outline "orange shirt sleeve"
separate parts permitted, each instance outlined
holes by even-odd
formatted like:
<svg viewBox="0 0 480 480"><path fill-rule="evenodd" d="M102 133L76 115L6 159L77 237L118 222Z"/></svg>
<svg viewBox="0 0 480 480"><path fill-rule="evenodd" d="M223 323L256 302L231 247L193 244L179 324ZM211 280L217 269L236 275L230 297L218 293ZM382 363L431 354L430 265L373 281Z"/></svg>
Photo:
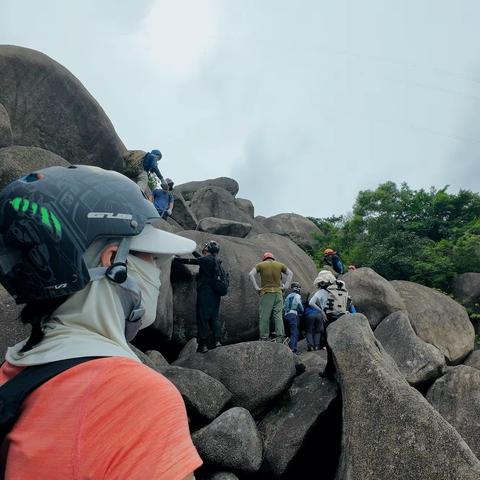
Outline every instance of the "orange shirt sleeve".
<svg viewBox="0 0 480 480"><path fill-rule="evenodd" d="M140 364L127 360L102 374L91 386L90 391L85 394L81 424L73 465L79 465L76 478L83 479L103 478L110 480L182 480L202 464L201 460L192 443L188 426L188 421L184 403L179 392L168 380L158 373Z"/></svg>

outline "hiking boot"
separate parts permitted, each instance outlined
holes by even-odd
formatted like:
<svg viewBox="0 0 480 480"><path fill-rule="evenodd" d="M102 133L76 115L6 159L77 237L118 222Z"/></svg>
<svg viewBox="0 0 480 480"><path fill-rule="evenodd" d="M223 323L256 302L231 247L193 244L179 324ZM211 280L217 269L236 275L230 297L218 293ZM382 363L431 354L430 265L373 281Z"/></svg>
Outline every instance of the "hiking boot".
<svg viewBox="0 0 480 480"><path fill-rule="evenodd" d="M198 345L197 352L200 353L207 353L208 351L208 349L206 345L200 345L199 347Z"/></svg>
<svg viewBox="0 0 480 480"><path fill-rule="evenodd" d="M311 346L310 344L307 348L308 353L309 352L315 350L316 348Z"/></svg>
<svg viewBox="0 0 480 480"><path fill-rule="evenodd" d="M213 347L213 348L217 348L222 346L222 343L220 341L216 341Z"/></svg>

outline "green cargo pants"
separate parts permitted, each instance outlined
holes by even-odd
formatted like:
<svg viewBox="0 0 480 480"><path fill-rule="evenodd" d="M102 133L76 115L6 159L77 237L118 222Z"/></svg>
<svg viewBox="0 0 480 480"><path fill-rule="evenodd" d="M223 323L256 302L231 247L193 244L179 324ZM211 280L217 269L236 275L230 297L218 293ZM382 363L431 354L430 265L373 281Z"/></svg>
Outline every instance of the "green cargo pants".
<svg viewBox="0 0 480 480"><path fill-rule="evenodd" d="M260 296L259 311L259 325L260 339L265 340L269 338L270 334L270 319L274 320L275 330L273 333L277 336L285 336L282 314L283 298L281 293L265 293Z"/></svg>

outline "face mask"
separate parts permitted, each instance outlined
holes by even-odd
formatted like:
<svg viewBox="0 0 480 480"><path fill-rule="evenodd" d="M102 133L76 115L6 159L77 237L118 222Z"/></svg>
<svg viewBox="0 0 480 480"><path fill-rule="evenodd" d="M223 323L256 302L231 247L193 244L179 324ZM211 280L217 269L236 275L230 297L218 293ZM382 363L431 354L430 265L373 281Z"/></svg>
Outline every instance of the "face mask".
<svg viewBox="0 0 480 480"><path fill-rule="evenodd" d="M161 270L155 263L146 261L136 256L128 254L127 261L128 275L137 281L142 295L142 305L145 309L145 313L142 319L140 329L146 328L155 322L159 292L161 283L160 278Z"/></svg>

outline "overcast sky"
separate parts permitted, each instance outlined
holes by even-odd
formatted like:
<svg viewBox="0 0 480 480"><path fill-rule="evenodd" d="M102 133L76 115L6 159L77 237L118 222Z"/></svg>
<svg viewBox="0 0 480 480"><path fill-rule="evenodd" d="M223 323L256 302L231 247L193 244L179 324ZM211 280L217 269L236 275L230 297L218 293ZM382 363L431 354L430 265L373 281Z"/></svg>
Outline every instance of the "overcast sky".
<svg viewBox="0 0 480 480"><path fill-rule="evenodd" d="M81 80L106 111L128 149L160 149L164 155L160 170L178 183L221 176L232 176L240 182L240 196L253 200L257 214L268 215L289 211L319 217L349 212L359 190L373 188L385 180L406 181L414 188L450 185L453 192L461 187L480 191L477 163L480 147L480 1L476 0L113 0L0 0L0 43L20 45L40 50L67 67Z"/></svg>

